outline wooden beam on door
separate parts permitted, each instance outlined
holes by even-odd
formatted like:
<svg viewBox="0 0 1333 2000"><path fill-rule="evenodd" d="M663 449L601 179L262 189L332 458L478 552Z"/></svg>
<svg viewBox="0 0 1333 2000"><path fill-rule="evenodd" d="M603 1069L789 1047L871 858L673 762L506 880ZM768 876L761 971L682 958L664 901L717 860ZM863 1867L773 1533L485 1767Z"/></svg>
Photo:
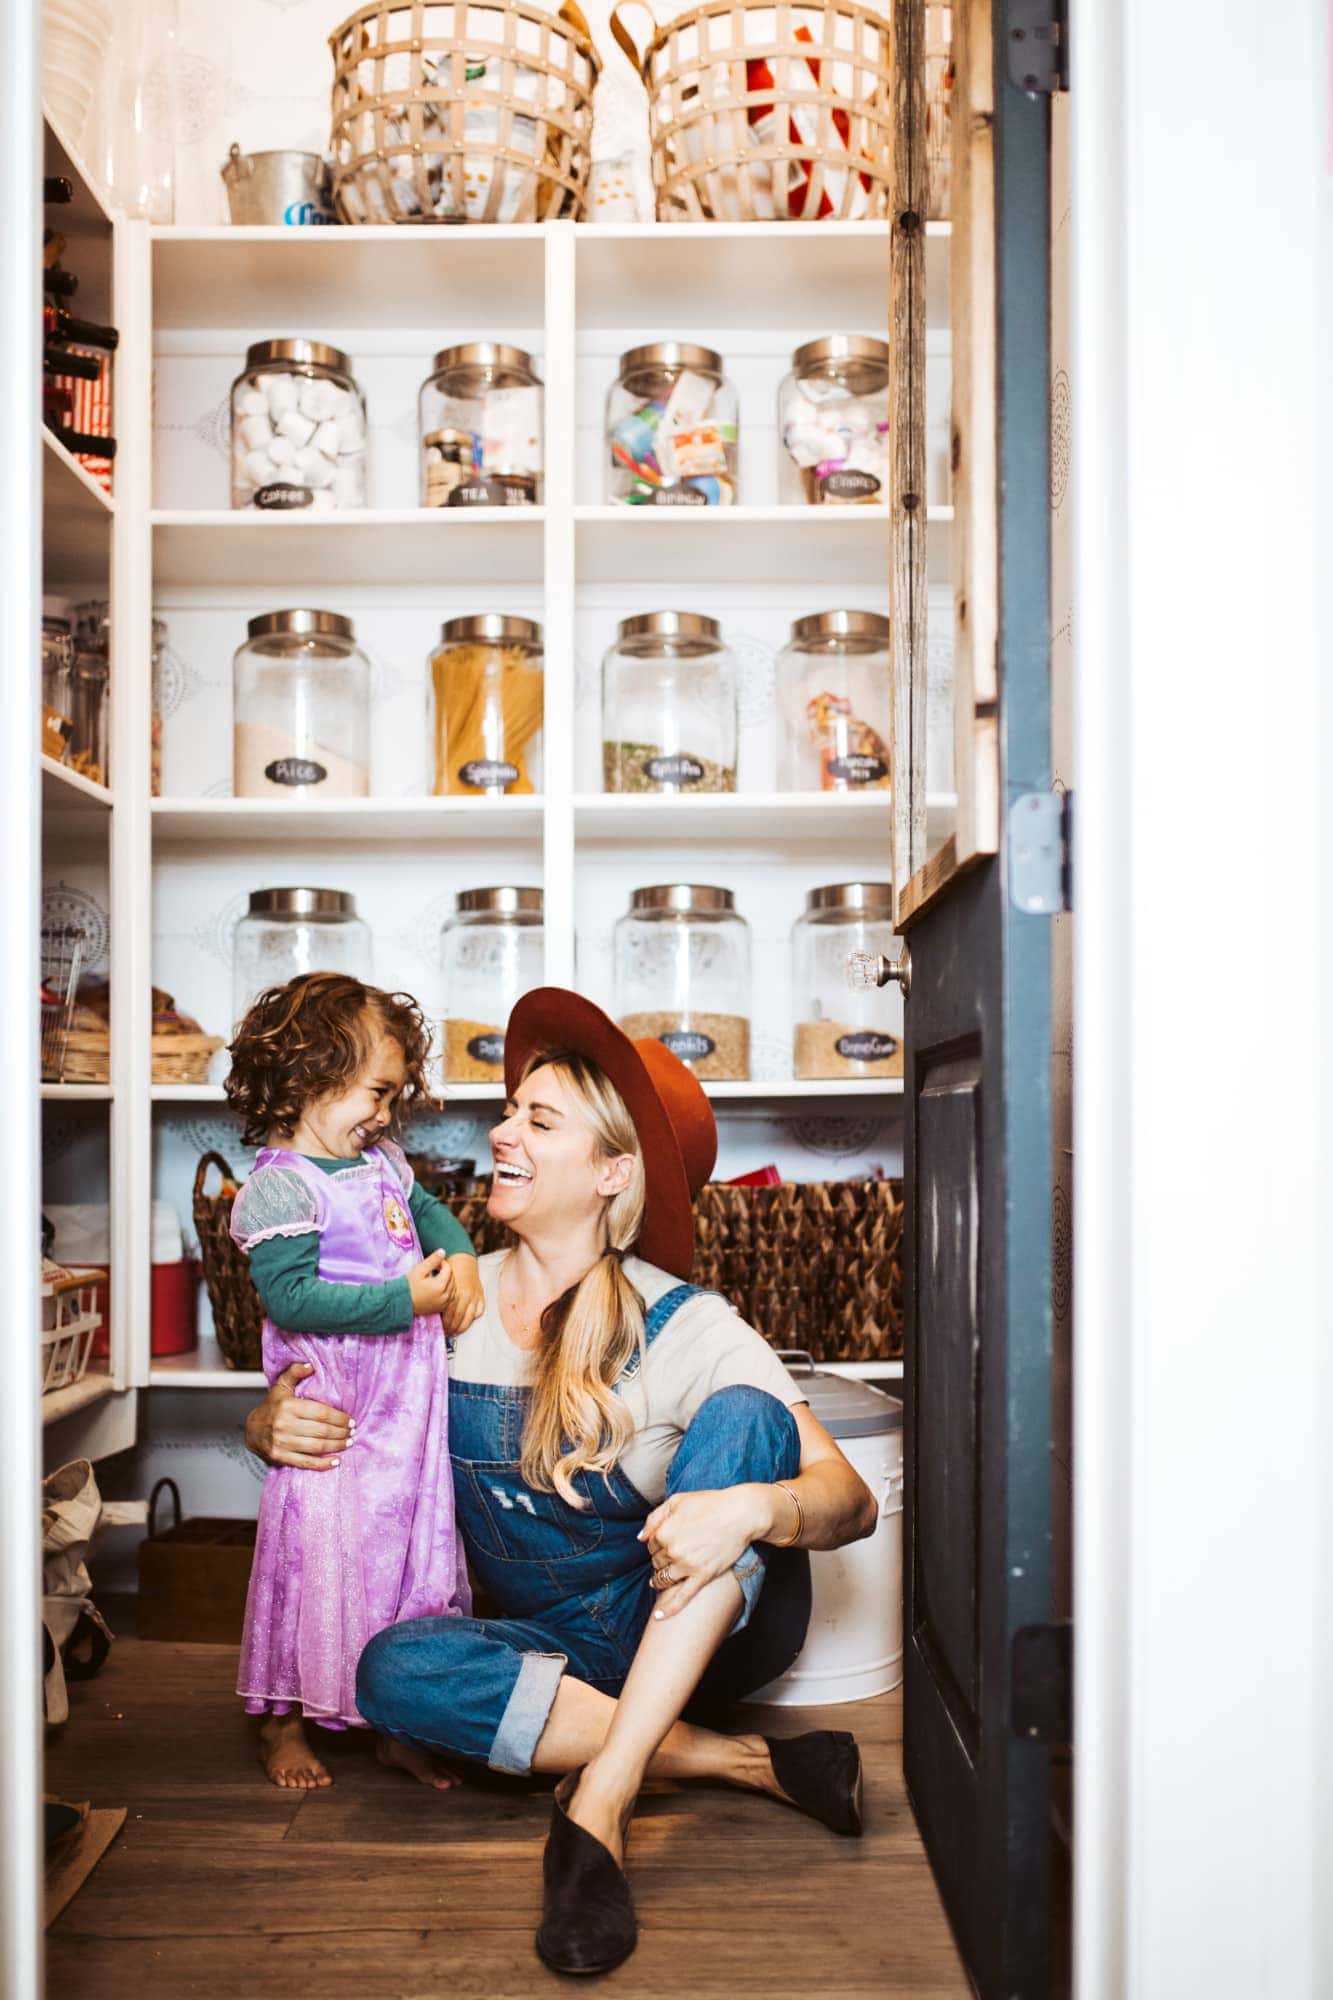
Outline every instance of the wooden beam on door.
<svg viewBox="0 0 1333 2000"><path fill-rule="evenodd" d="M893 881L896 900L927 857L926 743L927 609L925 489L925 14L924 0L902 0L893 14L893 86L894 114L890 265L890 399L892 492L890 587L892 712L891 747Z"/></svg>

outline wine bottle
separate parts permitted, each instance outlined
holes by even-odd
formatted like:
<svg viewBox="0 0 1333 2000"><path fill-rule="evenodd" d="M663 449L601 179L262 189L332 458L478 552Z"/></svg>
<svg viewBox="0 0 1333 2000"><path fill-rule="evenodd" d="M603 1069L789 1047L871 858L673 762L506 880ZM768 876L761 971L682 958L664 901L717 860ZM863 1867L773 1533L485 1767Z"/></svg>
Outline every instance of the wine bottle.
<svg viewBox="0 0 1333 2000"><path fill-rule="evenodd" d="M49 374L83 381L98 382L101 378L101 363L95 359L55 347L45 346L43 357L43 368Z"/></svg>
<svg viewBox="0 0 1333 2000"><path fill-rule="evenodd" d="M75 343L114 352L118 345L119 335L117 329L75 317L57 305L45 304L44 309L44 326L48 339Z"/></svg>
<svg viewBox="0 0 1333 2000"><path fill-rule="evenodd" d="M72 182L65 176L44 177L43 186L43 202L47 204L68 204L73 201L74 193Z"/></svg>

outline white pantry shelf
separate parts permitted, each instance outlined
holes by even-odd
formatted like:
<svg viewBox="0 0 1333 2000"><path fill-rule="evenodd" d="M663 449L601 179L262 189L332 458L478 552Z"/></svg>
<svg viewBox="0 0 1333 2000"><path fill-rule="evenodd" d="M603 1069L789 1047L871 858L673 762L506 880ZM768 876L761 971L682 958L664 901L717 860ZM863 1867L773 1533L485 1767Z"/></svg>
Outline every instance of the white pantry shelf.
<svg viewBox="0 0 1333 2000"><path fill-rule="evenodd" d="M155 584L177 585L307 585L475 584L540 581L545 508L536 505L512 508L361 510L322 513L243 510L155 510L152 516Z"/></svg>
<svg viewBox="0 0 1333 2000"><path fill-rule="evenodd" d="M752 582L832 586L882 579L887 600L891 510L887 505L846 507L758 506L664 508L606 504L575 508L577 572L581 582L613 585L658 576L675 581L686 575L698 583ZM936 569L947 560L947 537L953 509L940 506L927 511L930 559Z"/></svg>
<svg viewBox="0 0 1333 2000"><path fill-rule="evenodd" d="M111 790L43 754L40 759L42 775L42 805L44 814L76 814L82 817L97 818L110 812L114 804L114 796Z"/></svg>
<svg viewBox="0 0 1333 2000"><path fill-rule="evenodd" d="M40 1086L40 1094L43 1102L67 1103L75 1102L98 1103L109 1103L114 1101L115 1089L111 1083L69 1083L53 1081L43 1081Z"/></svg>
<svg viewBox="0 0 1333 2000"><path fill-rule="evenodd" d="M672 796L632 794L579 794L574 799L576 842L593 846L701 844L767 849L786 856L820 847L845 847L852 842L882 845L887 872L891 826L890 793L739 793ZM928 801L929 824L935 839L946 838L956 807L955 794L938 794Z"/></svg>
<svg viewBox="0 0 1333 2000"><path fill-rule="evenodd" d="M387 799L292 799L291 803L247 798L161 798L151 801L155 845L159 847L201 842L348 845L452 842L540 846L544 804L539 797L476 798L425 796Z"/></svg>
<svg viewBox="0 0 1333 2000"><path fill-rule="evenodd" d="M114 1393L115 1385L111 1377L104 1373L91 1370L76 1382L65 1387L46 1392L42 1398L42 1421L44 1426L90 1406Z"/></svg>

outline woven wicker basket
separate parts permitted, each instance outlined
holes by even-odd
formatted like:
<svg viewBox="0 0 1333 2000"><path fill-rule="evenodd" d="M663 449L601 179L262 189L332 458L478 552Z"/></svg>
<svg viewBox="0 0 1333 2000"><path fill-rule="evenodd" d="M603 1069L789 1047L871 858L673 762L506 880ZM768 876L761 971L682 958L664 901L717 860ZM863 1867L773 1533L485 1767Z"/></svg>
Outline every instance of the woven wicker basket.
<svg viewBox="0 0 1333 2000"><path fill-rule="evenodd" d="M217 1340L225 1363L230 1369L255 1370L261 1366L263 1313L245 1255L230 1237L230 1222L237 1185L232 1169L220 1154L209 1151L200 1158L194 1182L192 1212ZM217 1168L224 1184L216 1195L205 1195L204 1186L210 1166Z"/></svg>
<svg viewBox="0 0 1333 2000"><path fill-rule="evenodd" d="M152 1068L152 1081L156 1083L197 1083L206 1081L213 1057L224 1044L222 1038L199 1034L163 1034L151 1038Z"/></svg>
<svg viewBox="0 0 1333 2000"><path fill-rule="evenodd" d="M625 3L612 16L612 34L641 69L649 97L654 179L659 219L732 221L877 219L888 214L893 103L890 25L887 15L847 0L810 4L787 0L704 0L657 29L641 57L625 25ZM637 9L647 0L626 0Z"/></svg>
<svg viewBox="0 0 1333 2000"><path fill-rule="evenodd" d="M59 1080L69 1083L106 1083L110 1077L110 1040L107 1031L71 1029L66 1040L63 1059L60 1066Z"/></svg>
<svg viewBox="0 0 1333 2000"><path fill-rule="evenodd" d="M593 90L600 67L585 20L570 0L556 13L528 0L380 0L355 12L330 38L334 67L331 146L334 159L334 203L343 221L356 224L458 220L525 223L583 214L589 173Z"/></svg>

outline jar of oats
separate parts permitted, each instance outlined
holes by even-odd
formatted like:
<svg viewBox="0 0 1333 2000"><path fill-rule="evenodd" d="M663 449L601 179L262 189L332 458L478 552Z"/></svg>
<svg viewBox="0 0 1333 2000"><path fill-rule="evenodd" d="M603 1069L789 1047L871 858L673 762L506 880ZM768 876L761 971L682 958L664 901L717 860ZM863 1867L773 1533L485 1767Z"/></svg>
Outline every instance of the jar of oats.
<svg viewBox="0 0 1333 2000"><path fill-rule="evenodd" d="M629 911L616 923L614 935L614 1013L621 1027L630 1037L658 1039L703 1080L746 1080L750 1073L751 946L749 926L736 911L733 892L716 886L674 883L634 890Z"/></svg>
<svg viewBox="0 0 1333 2000"><path fill-rule="evenodd" d="M792 986L796 1010L793 1055L797 1079L900 1078L904 1075L902 993L898 984L864 991L851 986L847 961L855 952L892 957L898 955L892 920L892 889L888 882L848 882L809 890L805 910L792 929Z"/></svg>
<svg viewBox="0 0 1333 2000"><path fill-rule="evenodd" d="M446 1082L503 1081L505 1027L513 1006L524 993L543 983L543 892L539 888L499 886L460 892L455 912L442 927L442 954L446 996L444 1070Z"/></svg>

